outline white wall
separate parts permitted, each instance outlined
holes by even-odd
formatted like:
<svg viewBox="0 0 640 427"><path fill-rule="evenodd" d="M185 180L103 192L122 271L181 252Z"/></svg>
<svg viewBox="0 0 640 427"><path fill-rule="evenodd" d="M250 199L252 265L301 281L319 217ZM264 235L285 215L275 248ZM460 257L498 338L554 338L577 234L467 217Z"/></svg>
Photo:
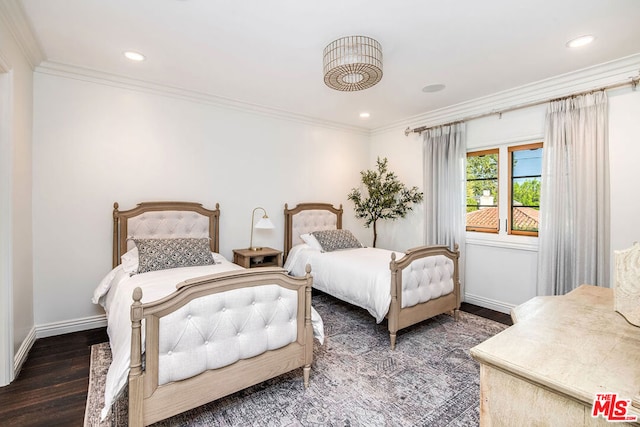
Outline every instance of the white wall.
<svg viewBox="0 0 640 427"><path fill-rule="evenodd" d="M640 143L640 90L632 91L621 89L609 94L609 112L610 120L609 124L611 199L611 249L620 250L628 248L635 242L640 242L640 192L638 188L639 179Z"/></svg>
<svg viewBox="0 0 640 427"><path fill-rule="evenodd" d="M161 200L197 201L209 208L221 203L221 254L232 260L232 249L249 247L251 211L258 206L265 208L277 229L254 232L254 244L283 248L283 211L285 202L292 206L303 201L322 201L345 205L345 227L355 225L355 219L346 199L349 190L359 182L359 171L368 166L368 135L224 108L205 103L110 85L36 72L33 157L33 200L35 315L37 325L48 325L100 315L104 311L90 302L93 289L111 268L112 206L116 200L122 209L133 208L137 202Z"/></svg>
<svg viewBox="0 0 640 427"><path fill-rule="evenodd" d="M19 347L27 337L34 325L33 298L32 204L32 148L31 144L32 132L33 85L32 80L32 71L29 65L24 62L19 66L15 66L13 102L13 133L12 138L14 142L13 161L13 219L13 278L14 288L13 292L14 312L14 348L17 354Z"/></svg>
<svg viewBox="0 0 640 427"><path fill-rule="evenodd" d="M535 239L511 235L507 242L484 233L467 233L464 296L465 301L504 312L536 295L537 244ZM609 134L611 177L611 250L627 248L635 241L640 241L640 225L637 220L640 213L640 199L637 195L637 161L640 157L640 145L637 140L640 133L640 91L633 91L628 87L609 91ZM474 150L509 143L517 143L542 139L544 135L544 121L546 104L505 113L501 117L494 115L467 122L467 149ZM402 126L373 134L371 157L388 156L391 164L396 172L414 182L422 182L422 147L420 137L414 133L405 138ZM418 226L419 218L407 221L401 220L390 226L394 231L380 236L381 246L391 246L399 249L414 246L419 234L419 243L424 241L422 226Z"/></svg>
<svg viewBox="0 0 640 427"><path fill-rule="evenodd" d="M390 171L394 172L402 183L409 187L417 186L423 192L424 186L422 166L422 141L415 136L405 137L401 128L383 133L375 135L371 138L371 146L368 169L375 169L377 158L387 158ZM395 220L384 220L378 222L378 238L376 246L385 249L401 251L424 244L424 202L414 206L405 218L399 218ZM364 240L367 244L371 244L373 233L371 228L369 240Z"/></svg>
<svg viewBox="0 0 640 427"><path fill-rule="evenodd" d="M13 355L25 353L24 345L29 346L28 339L34 327L32 262L31 178L32 172L31 132L32 128L32 95L33 83L31 66L0 16L0 55L1 67L0 88L2 88L0 114L0 156L2 156L1 186L0 193L2 211L0 215L2 271L0 283L3 300L0 304L0 321L3 323L0 334L4 344L8 329L6 323L11 321L12 327L8 334L12 336L9 350L0 345L1 355L8 365L14 366ZM0 386L12 379L0 375Z"/></svg>

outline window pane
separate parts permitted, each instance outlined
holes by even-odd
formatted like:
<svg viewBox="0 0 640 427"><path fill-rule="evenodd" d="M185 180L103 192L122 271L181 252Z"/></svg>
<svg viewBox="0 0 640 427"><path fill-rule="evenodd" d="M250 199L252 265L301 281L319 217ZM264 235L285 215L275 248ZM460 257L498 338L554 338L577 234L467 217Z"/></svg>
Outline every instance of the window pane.
<svg viewBox="0 0 640 427"><path fill-rule="evenodd" d="M484 153L480 155L469 154L467 158L467 215L466 224L468 229L479 231L497 231L499 222L498 209L498 152L492 153Z"/></svg>
<svg viewBox="0 0 640 427"><path fill-rule="evenodd" d="M512 177L541 176L542 160L542 148L535 149L528 149L512 152L513 166L512 173Z"/></svg>
<svg viewBox="0 0 640 427"><path fill-rule="evenodd" d="M517 231L526 231L537 232L539 225L540 178L518 178L513 180L512 220L512 230Z"/></svg>
<svg viewBox="0 0 640 427"><path fill-rule="evenodd" d="M493 153L491 154L486 154L478 156L476 155L471 155L467 157L467 179L497 178L498 170L498 153Z"/></svg>
<svg viewBox="0 0 640 427"><path fill-rule="evenodd" d="M539 222L539 209L532 208L528 207L512 207L512 231L523 231L538 232Z"/></svg>
<svg viewBox="0 0 640 427"><path fill-rule="evenodd" d="M529 147L521 149L516 148L510 149L511 155L511 195L510 210L511 218L510 231L518 233L518 232L537 233L539 228L539 215L542 161L542 147L540 143L534 148Z"/></svg>
<svg viewBox="0 0 640 427"><path fill-rule="evenodd" d="M539 175L538 177L526 178L514 178L513 181L512 206L522 206L539 208L540 202L540 191L541 181Z"/></svg>

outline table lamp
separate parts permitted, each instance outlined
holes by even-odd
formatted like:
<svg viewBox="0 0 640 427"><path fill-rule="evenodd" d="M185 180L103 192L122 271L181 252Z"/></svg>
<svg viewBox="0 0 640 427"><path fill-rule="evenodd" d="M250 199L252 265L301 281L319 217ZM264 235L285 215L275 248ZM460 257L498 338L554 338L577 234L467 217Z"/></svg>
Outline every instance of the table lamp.
<svg viewBox="0 0 640 427"><path fill-rule="evenodd" d="M253 232L254 228L257 229L273 229L275 228L274 224L270 220L265 209L261 207L257 207L252 211L251 232L250 245L249 249L252 250L257 251L262 249L262 247L254 247L252 241L253 243ZM262 210L264 214L256 224L255 222L255 213L258 209Z"/></svg>

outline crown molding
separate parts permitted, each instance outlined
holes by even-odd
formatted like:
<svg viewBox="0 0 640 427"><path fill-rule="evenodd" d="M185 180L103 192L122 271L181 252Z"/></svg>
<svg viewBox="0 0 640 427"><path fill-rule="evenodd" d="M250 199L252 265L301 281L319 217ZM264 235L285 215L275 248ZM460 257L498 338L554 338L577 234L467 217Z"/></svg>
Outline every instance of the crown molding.
<svg viewBox="0 0 640 427"><path fill-rule="evenodd" d="M565 74L560 75L490 95L410 117L372 130L372 135L400 129L404 132L405 127L435 126L461 120L467 117L488 113L495 113L512 108L525 107L530 104L567 96L581 92L595 90L610 85L627 82L631 83L631 77L637 77L640 72L640 53Z"/></svg>
<svg viewBox="0 0 640 427"><path fill-rule="evenodd" d="M363 135L370 136L370 130L366 128L347 125L342 123L324 120L275 108L195 91L173 86L135 79L123 76L51 61L44 61L35 68L35 72L82 81L141 92L164 96L205 104L228 109L311 125L340 130Z"/></svg>
<svg viewBox="0 0 640 427"><path fill-rule="evenodd" d="M43 51L37 39L34 34L23 10L18 0L2 0L0 3L0 21L4 23L11 33L13 37L28 61L32 69L42 62L45 58Z"/></svg>

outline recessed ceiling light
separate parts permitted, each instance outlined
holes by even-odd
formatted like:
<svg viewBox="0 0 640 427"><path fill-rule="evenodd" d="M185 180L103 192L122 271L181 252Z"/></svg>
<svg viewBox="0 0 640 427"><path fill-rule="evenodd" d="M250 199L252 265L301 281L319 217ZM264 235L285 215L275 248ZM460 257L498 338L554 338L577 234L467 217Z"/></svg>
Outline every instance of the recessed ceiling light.
<svg viewBox="0 0 640 427"><path fill-rule="evenodd" d="M591 35L585 35L578 37L567 42L565 46L572 48L580 47L588 44L594 41L595 37Z"/></svg>
<svg viewBox="0 0 640 427"><path fill-rule="evenodd" d="M428 85L424 87L423 87L422 91L426 93L438 92L439 91L443 90L446 86L443 84L431 84L433 85Z"/></svg>
<svg viewBox="0 0 640 427"><path fill-rule="evenodd" d="M366 112L363 112L359 114L360 118L364 118L362 119L368 118L370 117L370 113Z"/></svg>
<svg viewBox="0 0 640 427"><path fill-rule="evenodd" d="M132 51L126 51L125 53L124 51L124 56L129 59L133 61L143 61L145 60L145 56L138 52Z"/></svg>

